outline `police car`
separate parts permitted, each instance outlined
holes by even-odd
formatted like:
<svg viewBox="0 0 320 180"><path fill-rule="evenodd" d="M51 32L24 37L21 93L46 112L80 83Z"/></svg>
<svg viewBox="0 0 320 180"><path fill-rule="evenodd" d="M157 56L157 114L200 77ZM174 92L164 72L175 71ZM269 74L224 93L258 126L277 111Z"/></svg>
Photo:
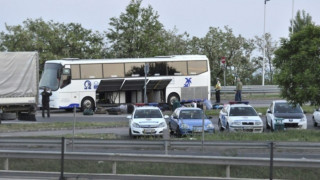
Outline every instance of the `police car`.
<svg viewBox="0 0 320 180"><path fill-rule="evenodd" d="M221 131L225 130L230 131L235 131L248 132L259 133L263 132L263 122L261 118L260 119L261 113L258 114L254 108L252 106L248 105L248 102L243 103L239 102L231 102L228 104L224 105L219 114L218 126Z"/></svg>

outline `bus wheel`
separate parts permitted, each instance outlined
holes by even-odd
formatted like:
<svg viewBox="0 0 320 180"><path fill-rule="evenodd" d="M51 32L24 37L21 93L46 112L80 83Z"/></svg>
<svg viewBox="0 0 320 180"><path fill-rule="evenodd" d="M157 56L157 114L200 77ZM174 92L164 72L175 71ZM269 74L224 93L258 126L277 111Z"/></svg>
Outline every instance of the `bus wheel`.
<svg viewBox="0 0 320 180"><path fill-rule="evenodd" d="M87 97L83 99L81 105L81 110L84 111L86 109L90 109L94 111L94 102L92 98L88 97Z"/></svg>
<svg viewBox="0 0 320 180"><path fill-rule="evenodd" d="M176 93L171 93L168 97L167 103L172 106L175 99L178 101L180 101L180 98L178 94Z"/></svg>

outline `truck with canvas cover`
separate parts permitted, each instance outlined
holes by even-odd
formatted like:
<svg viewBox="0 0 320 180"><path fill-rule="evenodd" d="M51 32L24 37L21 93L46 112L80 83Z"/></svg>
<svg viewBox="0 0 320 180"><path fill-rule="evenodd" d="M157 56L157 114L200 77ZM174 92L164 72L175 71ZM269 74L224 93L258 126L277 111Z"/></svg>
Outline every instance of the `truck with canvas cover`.
<svg viewBox="0 0 320 180"><path fill-rule="evenodd" d="M0 116L1 120L12 120L17 118L17 116L19 120L31 120L35 121L35 115L38 102L38 96L39 92L38 88L39 78L39 58L37 52L0 52L0 64L1 62L0 71Z"/></svg>

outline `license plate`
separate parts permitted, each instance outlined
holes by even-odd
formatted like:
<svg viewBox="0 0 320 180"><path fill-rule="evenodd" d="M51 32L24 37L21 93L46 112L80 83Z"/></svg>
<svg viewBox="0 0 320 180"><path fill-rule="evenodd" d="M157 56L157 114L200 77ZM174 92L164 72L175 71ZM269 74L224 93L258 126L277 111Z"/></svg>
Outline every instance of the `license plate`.
<svg viewBox="0 0 320 180"><path fill-rule="evenodd" d="M194 127L193 130L193 132L202 132L202 127Z"/></svg>
<svg viewBox="0 0 320 180"><path fill-rule="evenodd" d="M155 131L155 129L147 128L149 129L144 129L144 133L147 134L154 133Z"/></svg>

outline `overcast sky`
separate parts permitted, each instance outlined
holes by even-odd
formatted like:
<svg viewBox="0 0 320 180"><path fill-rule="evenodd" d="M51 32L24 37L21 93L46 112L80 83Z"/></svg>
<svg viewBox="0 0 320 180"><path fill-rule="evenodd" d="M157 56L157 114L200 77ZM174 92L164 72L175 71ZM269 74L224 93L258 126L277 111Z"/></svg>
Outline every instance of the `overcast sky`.
<svg viewBox="0 0 320 180"><path fill-rule="evenodd" d="M223 28L225 25L231 27L236 35L240 34L247 38L252 38L257 35L260 36L263 34L264 16L264 0L143 0L143 8L150 4L156 12L160 15L159 20L167 30L171 30L175 27L179 30L178 33L188 32L191 36L204 37L210 27L216 27ZM24 0L0 0L0 31L5 31L5 22L9 25L18 25L28 18L36 19L41 18L46 21L53 20L54 22L65 23L73 22L82 24L84 28L102 32L108 30L110 17L119 17L120 13L125 11L126 6L129 4L130 0ZM266 6L266 32L270 32L274 40L278 40L281 37L288 37L288 29L292 15L292 0L269 0ZM320 24L320 0L294 0L294 14L299 10L303 9L312 16L312 20L318 25Z"/></svg>

